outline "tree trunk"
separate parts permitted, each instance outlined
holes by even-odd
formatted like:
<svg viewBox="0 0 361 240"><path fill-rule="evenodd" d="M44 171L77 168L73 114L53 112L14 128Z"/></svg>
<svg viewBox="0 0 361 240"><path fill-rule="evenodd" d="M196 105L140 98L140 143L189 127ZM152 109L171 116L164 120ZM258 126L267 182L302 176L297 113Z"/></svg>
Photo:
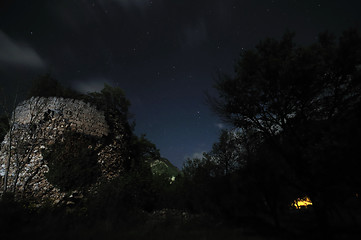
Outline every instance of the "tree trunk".
<svg viewBox="0 0 361 240"><path fill-rule="evenodd" d="M14 107L13 111L9 120L10 125L9 132L9 145L8 143L9 148L8 157L5 168L4 181L3 192L6 193L8 185L9 172L10 168L12 153L12 141L13 141L12 137L12 133L14 129L15 117L15 111L17 99L17 94L15 94L14 103L13 105Z"/></svg>
<svg viewBox="0 0 361 240"><path fill-rule="evenodd" d="M3 192L5 193L7 191L8 179L9 172L10 168L10 164L12 155L12 148L11 150L12 142L12 130L13 126L12 125L9 131L9 146L8 157L6 163L5 170L4 181Z"/></svg>

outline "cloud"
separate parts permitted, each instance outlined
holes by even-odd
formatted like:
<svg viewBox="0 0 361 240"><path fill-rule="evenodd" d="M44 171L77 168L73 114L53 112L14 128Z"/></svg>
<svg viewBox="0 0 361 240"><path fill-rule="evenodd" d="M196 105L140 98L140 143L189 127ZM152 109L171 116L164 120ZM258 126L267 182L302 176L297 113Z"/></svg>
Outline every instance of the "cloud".
<svg viewBox="0 0 361 240"><path fill-rule="evenodd" d="M205 151L200 151L198 152L194 152L191 156L187 155L184 157L185 160L189 158L192 159L196 159L194 158L201 159L203 158L203 154L207 152Z"/></svg>
<svg viewBox="0 0 361 240"><path fill-rule="evenodd" d="M98 79L94 79L79 81L73 81L72 83L72 87L76 90L82 93L95 92L99 92L104 88L104 84L106 84L111 85L109 80L100 78Z"/></svg>
<svg viewBox="0 0 361 240"><path fill-rule="evenodd" d="M17 43L4 33L0 29L0 62L3 62L7 64L35 68L40 68L45 67L45 63L35 50L28 46L24 46Z"/></svg>
<svg viewBox="0 0 361 240"><path fill-rule="evenodd" d="M200 151L202 152L196 152L192 154L192 158L199 158L199 159L203 158L203 153L204 155L205 151Z"/></svg>
<svg viewBox="0 0 361 240"><path fill-rule="evenodd" d="M220 129L224 129L225 127L225 125L221 123L216 123L215 126Z"/></svg>

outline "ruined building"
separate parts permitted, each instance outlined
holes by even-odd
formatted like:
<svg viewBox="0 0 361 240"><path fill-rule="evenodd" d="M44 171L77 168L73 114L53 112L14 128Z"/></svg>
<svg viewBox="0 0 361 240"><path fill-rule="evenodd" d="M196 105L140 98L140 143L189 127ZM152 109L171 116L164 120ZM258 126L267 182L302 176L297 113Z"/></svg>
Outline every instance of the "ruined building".
<svg viewBox="0 0 361 240"><path fill-rule="evenodd" d="M48 98L34 97L21 103L14 111L10 130L5 137L1 144L0 159L0 195L4 190L5 183L7 192L14 192L16 197L24 197L57 203L62 202L67 196L71 196L75 191L63 190L50 182L48 177L49 170L49 161L42 155L53 145L60 142L66 142L66 134L70 132L93 139L93 144L88 146L89 150L95 152L99 175L96 179L87 189L94 189L101 180L109 180L119 175L122 170L122 162L126 156L122 156L124 148L124 126L119 122L110 128L104 113L92 105L81 100L58 98ZM76 151L79 149L73 149L70 142L70 151ZM87 191L83 189L80 191Z"/></svg>

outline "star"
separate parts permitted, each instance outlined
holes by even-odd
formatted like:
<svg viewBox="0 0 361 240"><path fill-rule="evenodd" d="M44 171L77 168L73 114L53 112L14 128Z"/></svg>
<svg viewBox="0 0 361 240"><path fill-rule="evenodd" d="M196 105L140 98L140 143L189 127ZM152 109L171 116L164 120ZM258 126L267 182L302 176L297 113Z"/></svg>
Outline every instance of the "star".
<svg viewBox="0 0 361 240"><path fill-rule="evenodd" d="M200 111L197 111L196 114L196 118L199 119L201 118L200 113Z"/></svg>

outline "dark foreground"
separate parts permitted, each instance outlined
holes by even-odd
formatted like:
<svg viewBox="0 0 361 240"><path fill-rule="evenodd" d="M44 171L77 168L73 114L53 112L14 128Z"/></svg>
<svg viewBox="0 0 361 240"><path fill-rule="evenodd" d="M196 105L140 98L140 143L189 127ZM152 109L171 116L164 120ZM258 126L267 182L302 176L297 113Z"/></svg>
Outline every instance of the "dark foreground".
<svg viewBox="0 0 361 240"><path fill-rule="evenodd" d="M69 207L57 208L50 207L32 208L22 206L18 203L1 203L0 221L1 239L26 239L30 237L37 239L155 239L188 239L207 240L220 239L224 240L241 239L257 240L268 239L361 239L361 232L357 223L358 219L353 223L346 222L322 227L317 224L311 209L292 211L281 220L279 228L275 227L271 219L265 216L249 216L228 222L220 220L210 216L190 213L178 210L166 209L150 212L139 211L129 212L124 212L124 216L116 216L109 212L94 216L86 210Z"/></svg>

